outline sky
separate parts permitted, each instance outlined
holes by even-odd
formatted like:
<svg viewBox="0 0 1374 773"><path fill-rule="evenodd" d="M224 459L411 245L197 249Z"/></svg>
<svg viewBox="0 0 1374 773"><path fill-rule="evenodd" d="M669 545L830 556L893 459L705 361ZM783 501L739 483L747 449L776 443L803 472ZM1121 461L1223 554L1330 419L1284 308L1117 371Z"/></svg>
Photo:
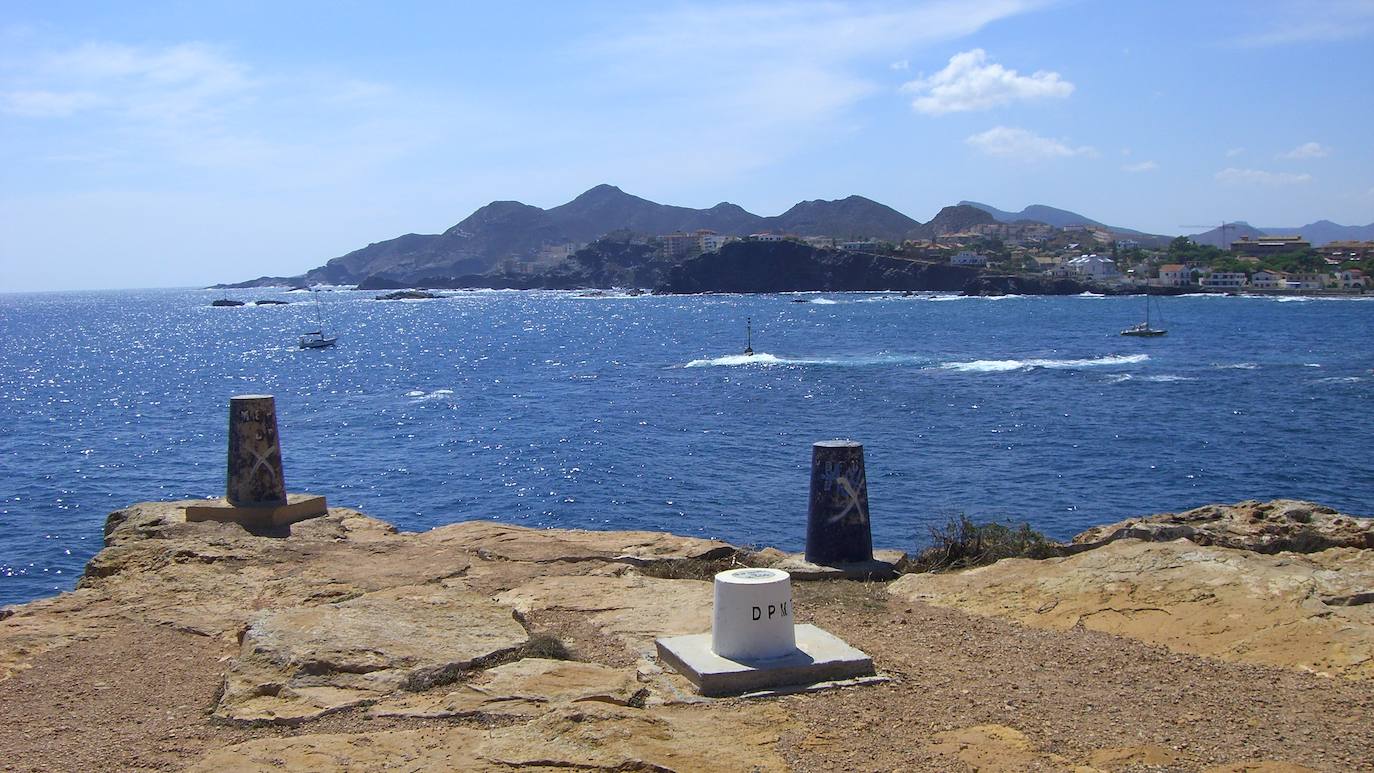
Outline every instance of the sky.
<svg viewBox="0 0 1374 773"><path fill-rule="evenodd" d="M213 0L124 3L0 0L0 291L189 286L303 272L354 249L406 233L439 233L491 200L515 200L550 208L601 182L660 203L704 208L726 200L761 215L777 215L800 200L866 195L925 223L942 207L966 199L1013 211L1034 203L1069 209L1108 224L1164 234L1195 233L1224 220L1296 227L1322 218L1353 226L1374 221L1374 0L1174 2L1170 0L1028 0L749 2L396 2Z"/></svg>

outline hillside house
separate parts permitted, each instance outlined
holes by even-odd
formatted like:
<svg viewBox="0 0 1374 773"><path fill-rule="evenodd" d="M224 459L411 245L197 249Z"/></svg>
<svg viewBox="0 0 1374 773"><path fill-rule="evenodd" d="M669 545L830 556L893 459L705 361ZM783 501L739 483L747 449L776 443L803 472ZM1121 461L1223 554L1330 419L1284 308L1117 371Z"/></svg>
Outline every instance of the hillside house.
<svg viewBox="0 0 1374 773"><path fill-rule="evenodd" d="M1163 286L1184 286L1192 283L1191 277L1191 273L1185 265L1181 264L1165 264L1160 266L1159 271L1159 284Z"/></svg>
<svg viewBox="0 0 1374 773"><path fill-rule="evenodd" d="M1251 275L1250 282L1251 286L1258 289L1281 289L1286 288L1289 280L1289 275L1285 272L1268 269L1257 271Z"/></svg>
<svg viewBox="0 0 1374 773"><path fill-rule="evenodd" d="M1349 269L1335 272L1336 284L1343 289L1363 289L1369 286L1367 277L1361 269Z"/></svg>
<svg viewBox="0 0 1374 773"><path fill-rule="evenodd" d="M963 250L950 257L950 265L962 266L985 267L989 259L985 256L975 252L967 250Z"/></svg>

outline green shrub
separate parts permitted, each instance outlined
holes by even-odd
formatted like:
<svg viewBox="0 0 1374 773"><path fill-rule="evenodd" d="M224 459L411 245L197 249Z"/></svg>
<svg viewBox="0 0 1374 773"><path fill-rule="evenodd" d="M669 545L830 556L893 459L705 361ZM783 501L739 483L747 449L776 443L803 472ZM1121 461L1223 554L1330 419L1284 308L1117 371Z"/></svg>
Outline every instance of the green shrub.
<svg viewBox="0 0 1374 773"><path fill-rule="evenodd" d="M1054 555L1054 543L1025 523L1018 526L993 522L978 524L961 514L942 525L929 527L929 545L919 551L913 563L913 571L930 572L988 565L1004 558L1019 557L1039 559Z"/></svg>

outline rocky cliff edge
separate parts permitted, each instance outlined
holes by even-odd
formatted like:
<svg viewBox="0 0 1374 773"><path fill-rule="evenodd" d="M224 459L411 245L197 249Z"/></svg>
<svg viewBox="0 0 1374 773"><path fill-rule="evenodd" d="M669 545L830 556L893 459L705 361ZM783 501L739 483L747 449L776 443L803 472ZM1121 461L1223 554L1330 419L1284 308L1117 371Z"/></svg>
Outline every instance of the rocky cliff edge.
<svg viewBox="0 0 1374 773"><path fill-rule="evenodd" d="M724 543L658 533L539 530L474 521L412 534L343 507L280 532L252 534L235 525L184 522L184 502L138 504L110 515L105 542L75 591L0 611L0 708L10 720L0 735L11 768L251 770L315 769L618 770L1028 769L1341 770L1369 767L1365 722L1374 704L1373 524L1304 502L1249 503L1127 521L1083 534L1078 554L1038 561L1014 559L958 574L906 576L889 585L843 581L796 584L799 619L829 628L872 655L887 684L764 700L703 700L652 657L654 637L709 631L714 571L794 560L776 551L750 552Z"/></svg>

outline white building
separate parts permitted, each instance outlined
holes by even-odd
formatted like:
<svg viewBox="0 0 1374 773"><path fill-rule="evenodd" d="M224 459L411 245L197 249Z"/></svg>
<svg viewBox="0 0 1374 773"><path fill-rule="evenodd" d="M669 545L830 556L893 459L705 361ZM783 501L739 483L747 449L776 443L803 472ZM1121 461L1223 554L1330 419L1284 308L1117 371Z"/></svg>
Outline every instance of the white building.
<svg viewBox="0 0 1374 773"><path fill-rule="evenodd" d="M1095 280L1117 280L1121 275L1116 264L1112 259L1093 254L1079 256L1064 262L1055 272L1064 275L1074 275Z"/></svg>
<svg viewBox="0 0 1374 773"><path fill-rule="evenodd" d="M970 266L981 267L986 266L989 259L985 256L969 250L963 250L950 257L950 264L958 266Z"/></svg>
<svg viewBox="0 0 1374 773"><path fill-rule="evenodd" d="M1203 277L1200 283L1203 287L1215 289L1232 289L1247 286L1247 275L1242 272L1218 272L1214 271Z"/></svg>
<svg viewBox="0 0 1374 773"><path fill-rule="evenodd" d="M1287 286L1290 289L1323 289L1326 287L1328 278L1322 274L1312 273L1306 273L1302 274L1291 274L1288 279Z"/></svg>
<svg viewBox="0 0 1374 773"><path fill-rule="evenodd" d="M698 240L698 244L700 251L704 253L718 251L723 245L736 240L736 237L711 233L699 233Z"/></svg>
<svg viewBox="0 0 1374 773"><path fill-rule="evenodd" d="M1184 264L1165 264L1160 266L1159 273L1159 284L1163 286L1183 286L1191 284L1191 273Z"/></svg>
<svg viewBox="0 0 1374 773"><path fill-rule="evenodd" d="M1288 279L1288 274L1282 271L1270 270L1266 270L1257 271L1251 275L1250 282L1252 287L1260 289L1282 289L1287 287Z"/></svg>
<svg viewBox="0 0 1374 773"><path fill-rule="evenodd" d="M753 241L774 242L783 241L785 237L781 235L770 233L757 233L755 234L751 234L748 238Z"/></svg>

